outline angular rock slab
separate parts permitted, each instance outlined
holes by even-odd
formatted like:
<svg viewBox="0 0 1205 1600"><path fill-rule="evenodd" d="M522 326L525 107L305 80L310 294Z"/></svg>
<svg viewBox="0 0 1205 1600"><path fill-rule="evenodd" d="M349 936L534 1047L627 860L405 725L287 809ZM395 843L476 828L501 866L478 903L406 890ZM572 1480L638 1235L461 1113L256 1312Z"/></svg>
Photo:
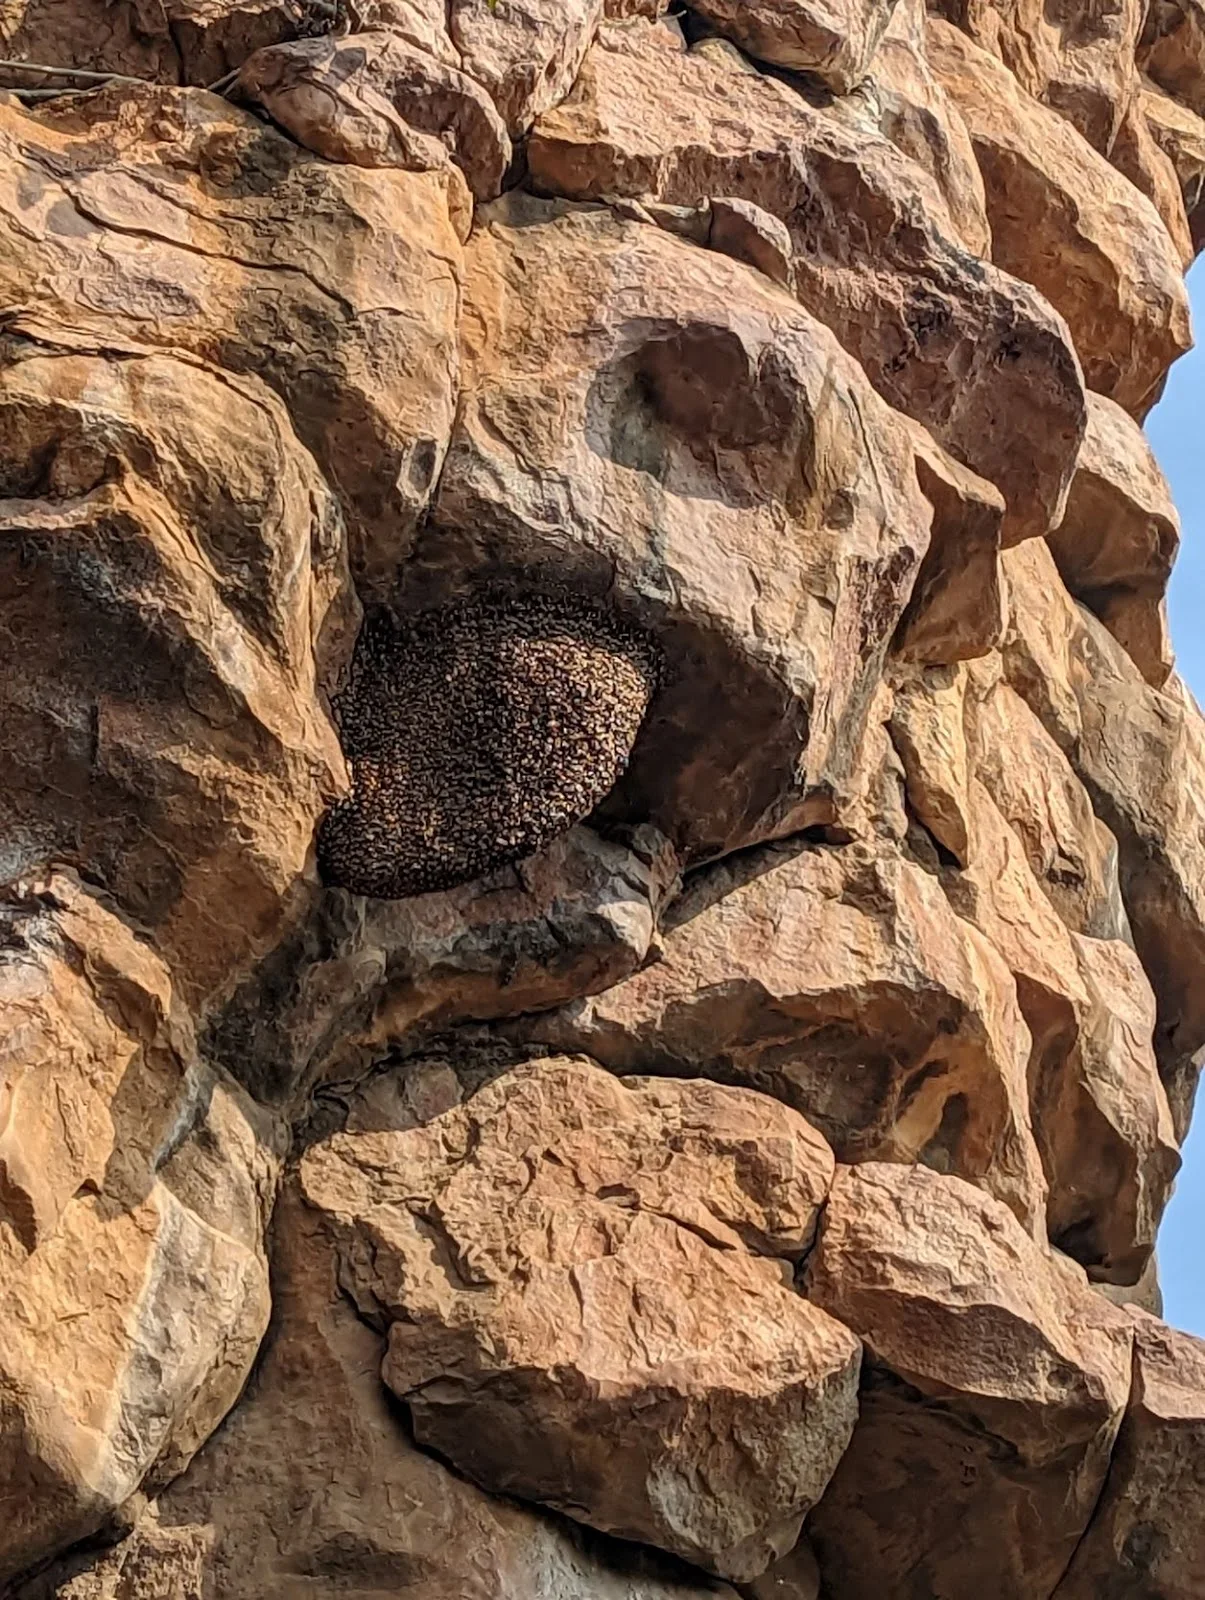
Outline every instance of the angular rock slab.
<svg viewBox="0 0 1205 1600"><path fill-rule="evenodd" d="M385 1340L359 1318L337 1282L337 1250L327 1219L304 1206L291 1183L282 1194L273 1225L274 1318L262 1355L240 1404L183 1475L160 1494L113 1549L73 1551L16 1591L12 1600L260 1600L268 1596L305 1596L307 1600L380 1600L385 1593L415 1600L737 1600L732 1589L654 1553L606 1539L576 1525L487 1495L415 1446L378 1374Z"/></svg>
<svg viewBox="0 0 1205 1600"><path fill-rule="evenodd" d="M192 1034L162 961L106 905L63 874L13 890L1 910L0 1046L0 1475L5 1505L0 1530L0 1581L97 1530L145 1479L162 1484L180 1472L236 1399L268 1321L269 1291L263 1241L279 1163L279 1133L234 1088L199 1063Z"/></svg>
<svg viewBox="0 0 1205 1600"><path fill-rule="evenodd" d="M614 986L639 968L654 944L661 908L677 886L676 859L666 840L651 826L633 830L625 842L606 840L585 827L576 827L539 854L460 889L397 902L371 900L334 891L323 894L310 915L249 977L209 1026L206 1046L259 1100L302 1111L306 1094L322 1079L353 1080L394 1049L409 1050L422 1036L464 1024L541 1011Z"/></svg>
<svg viewBox="0 0 1205 1600"><path fill-rule="evenodd" d="M1205 1521L1200 1513L1205 1500L1205 1343L1140 1313L1134 1313L1134 1387L1100 1503L1066 1575L1055 1592L1056 1600L1191 1600L1205 1591Z"/></svg>
<svg viewBox="0 0 1205 1600"><path fill-rule="evenodd" d="M262 106L298 143L327 159L372 168L396 167L413 171L461 170L474 197L487 200L499 192L511 155L510 139L490 98L469 76L388 31L293 42L259 51L241 67L236 92Z"/></svg>
<svg viewBox="0 0 1205 1600"><path fill-rule="evenodd" d="M849 1450L808 1526L827 1592L846 1600L968 1600L1029 1600L1053 1591L1094 1511L1129 1394L1131 1338L1127 1317L1090 1292L1075 1268L1044 1252L997 1202L962 1182L924 1169L870 1165L839 1170L805 1279L807 1295L859 1332L866 1346L860 1420Z"/></svg>
<svg viewBox="0 0 1205 1600"><path fill-rule="evenodd" d="M461 245L457 226L467 231L468 216L455 210L464 184L444 173L366 172L321 161L248 114L211 95L123 83L28 114L10 100L0 107L0 298L47 326L79 329L102 349L132 345L193 355L229 372L255 372L283 397L298 435L326 472L348 511L351 564L366 593L389 586L436 479L453 418Z"/></svg>
<svg viewBox="0 0 1205 1600"><path fill-rule="evenodd" d="M1062 522L1047 538L1067 590L1102 620L1154 688L1162 688L1173 668L1164 601L1168 579L1179 545L1180 524L1168 485L1144 434L1124 410L1101 395L1089 394L1089 420Z"/></svg>
<svg viewBox="0 0 1205 1600"><path fill-rule="evenodd" d="M1005 542L1043 534L1058 519L1084 424L1082 373L1065 323L1037 291L967 251L933 178L878 131L814 106L790 84L758 74L715 48L685 49L680 33L666 24L602 28L568 99L537 121L527 150L532 180L541 190L578 199L622 195L692 206L714 193L753 201L785 223L794 239L796 294L809 311L833 330L889 404L925 425L952 455L1000 488L1007 504Z"/></svg>
<svg viewBox="0 0 1205 1600"><path fill-rule="evenodd" d="M1034 285L1067 320L1089 387L1141 418L1157 398L1168 367L1191 346L1190 313L1180 260L1155 207L1059 117L1028 96L1001 62L940 19L930 20L927 53L937 75L961 111L969 129L983 175L996 264Z"/></svg>
<svg viewBox="0 0 1205 1600"><path fill-rule="evenodd" d="M55 859L79 863L155 935L190 1000L208 996L274 945L295 906L317 819L345 781L342 757L318 691L346 654L354 608L347 572L345 531L337 505L275 396L256 377L230 375L188 357L99 347L101 341L27 320L8 336L0 373L0 577L5 589L6 666L0 683L6 780L0 802L0 878L36 872Z"/></svg>
<svg viewBox="0 0 1205 1600"><path fill-rule="evenodd" d="M402 574L401 603L419 612L462 592L468 581L559 585L604 601L660 644L666 669L623 778L600 814L612 822L653 822L687 859L710 856L815 823L830 823L848 794L886 653L927 545L934 511L917 484L911 427L884 406L830 333L762 275L719 254L599 209L538 201L516 193L485 213L470 245L460 412L431 525Z"/></svg>
<svg viewBox="0 0 1205 1600"><path fill-rule="evenodd" d="M703 871L669 911L659 960L594 999L513 1026L517 1036L588 1053L617 1071L712 1077L775 1095L821 1129L844 1161L923 1161L989 1188L1032 1228L1042 1227L1047 1193L1030 1127L1026 1075L1030 1044L1012 979L988 941L953 914L937 880L890 847L800 848L786 844Z"/></svg>
<svg viewBox="0 0 1205 1600"><path fill-rule="evenodd" d="M1205 719L1183 683L1174 674L1160 692L1152 688L1104 626L1067 596L1045 544L1035 541L1005 555L1013 621L1003 654L1006 676L1060 745L1118 844L1120 881L1135 945L1159 1003L1155 1048L1179 1138L1187 1130L1205 1042L1205 992L1200 977L1205 956Z"/></svg>
<svg viewBox="0 0 1205 1600"><path fill-rule="evenodd" d="M555 1058L526 1064L492 1081L464 1104L407 1133L338 1134L305 1154L300 1175L306 1203L328 1215L340 1241L340 1280L364 1314L390 1330L383 1377L409 1409L416 1436L487 1488L552 1505L591 1526L669 1550L721 1575L751 1578L791 1547L803 1512L818 1499L848 1441L854 1418L859 1346L844 1328L795 1296L789 1272L811 1241L833 1168L829 1147L800 1117L767 1098L710 1084L618 1079L584 1059Z"/></svg>
<svg viewBox="0 0 1205 1600"><path fill-rule="evenodd" d="M777 65L814 74L838 94L845 94L864 78L894 8L895 0L778 0L696 0L693 9L749 54Z"/></svg>

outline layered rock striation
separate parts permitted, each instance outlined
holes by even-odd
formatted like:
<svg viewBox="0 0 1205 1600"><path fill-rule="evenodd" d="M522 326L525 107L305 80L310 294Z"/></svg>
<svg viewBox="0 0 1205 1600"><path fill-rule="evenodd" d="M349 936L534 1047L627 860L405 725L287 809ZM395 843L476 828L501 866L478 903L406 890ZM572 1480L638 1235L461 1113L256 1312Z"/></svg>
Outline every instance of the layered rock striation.
<svg viewBox="0 0 1205 1600"><path fill-rule="evenodd" d="M1183 273L1205 238L1205 16L1197 0L1056 8L985 0L213 0L0 0L0 1595L15 1600L1193 1600L1205 1596L1205 1344L1162 1323L1154 1251L1205 1055L1205 720L1175 670L1164 599L1181 529L1141 424L1191 335Z"/></svg>

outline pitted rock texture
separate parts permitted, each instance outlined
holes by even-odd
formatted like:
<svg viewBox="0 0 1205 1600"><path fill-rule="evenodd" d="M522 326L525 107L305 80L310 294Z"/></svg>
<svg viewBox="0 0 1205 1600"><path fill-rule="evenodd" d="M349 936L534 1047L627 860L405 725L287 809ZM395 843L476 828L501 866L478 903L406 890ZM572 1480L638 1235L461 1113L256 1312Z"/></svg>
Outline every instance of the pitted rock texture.
<svg viewBox="0 0 1205 1600"><path fill-rule="evenodd" d="M389 1332L383 1379L408 1407L416 1437L487 1488L552 1505L603 1531L654 1544L730 1578L751 1578L790 1548L846 1447L855 1419L860 1346L847 1330L794 1294L790 1266L809 1248L834 1169L830 1149L806 1122L771 1099L710 1084L617 1078L587 1060L555 1059L516 1068L426 1126L402 1133L345 1133L308 1151L301 1165L302 1195L329 1218L340 1245L340 1279L363 1314Z"/></svg>
<svg viewBox="0 0 1205 1600"><path fill-rule="evenodd" d="M1205 1597L1205 1345L1161 1323L1157 1242L1205 1056L1205 720L1176 670L1164 602L1182 529L1141 425L1191 336L1183 273L1205 238L1205 10L1189 0L289 0L0 0L0 1595L5 1600L1159 1600Z"/></svg>

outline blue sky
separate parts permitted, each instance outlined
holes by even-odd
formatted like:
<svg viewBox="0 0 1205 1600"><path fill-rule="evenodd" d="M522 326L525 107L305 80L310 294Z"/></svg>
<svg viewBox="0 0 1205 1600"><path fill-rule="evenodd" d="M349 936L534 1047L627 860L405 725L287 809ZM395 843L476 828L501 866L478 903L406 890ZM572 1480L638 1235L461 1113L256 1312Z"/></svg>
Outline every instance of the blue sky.
<svg viewBox="0 0 1205 1600"><path fill-rule="evenodd" d="M1180 671L1205 705L1205 630L1201 627L1205 605L1205 257L1189 277L1198 334L1204 343L1174 366L1163 398L1148 420L1146 429L1175 495L1182 519L1182 547L1171 586L1170 603L1172 631ZM1205 1092L1185 1149L1185 1164L1161 1232L1159 1250L1167 1320L1180 1327L1205 1337Z"/></svg>

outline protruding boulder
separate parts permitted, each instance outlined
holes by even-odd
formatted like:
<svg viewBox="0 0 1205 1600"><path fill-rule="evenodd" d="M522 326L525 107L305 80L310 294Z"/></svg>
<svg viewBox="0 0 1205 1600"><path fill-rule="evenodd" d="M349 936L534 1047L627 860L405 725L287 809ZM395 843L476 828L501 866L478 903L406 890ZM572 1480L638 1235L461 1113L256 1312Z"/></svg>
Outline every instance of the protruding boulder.
<svg viewBox="0 0 1205 1600"><path fill-rule="evenodd" d="M928 29L928 58L967 122L984 179L995 262L1038 288L1068 321L1089 387L1141 418L1158 396L1167 368L1191 346L1190 313L1179 259L1155 207L1057 115L1031 98L998 60L948 24L935 17Z"/></svg>
<svg viewBox="0 0 1205 1600"><path fill-rule="evenodd" d="M605 840L585 826L572 829L547 849L462 888L401 901L368 900L336 890L321 896L310 917L255 970L211 1023L206 1039L208 1049L261 1100L300 1111L315 1082L353 1079L393 1049L411 1049L423 1036L458 1025L541 1011L610 987L640 968L654 945L661 908L676 885L676 856L662 835L648 826L631 831L625 842Z"/></svg>
<svg viewBox="0 0 1205 1600"><path fill-rule="evenodd" d="M1038 293L966 251L933 178L878 131L811 104L794 85L745 70L721 51L685 48L680 34L665 23L602 28L570 96L538 121L527 149L532 180L545 191L582 200L624 194L691 206L713 194L743 196L782 219L794 239L796 293L807 309L833 330L889 404L923 423L946 450L1001 489L1006 501L1005 542L1044 533L1058 518L1085 420L1081 373L1065 325Z"/></svg>
<svg viewBox="0 0 1205 1600"><path fill-rule="evenodd" d="M513 196L486 214L469 248L463 385L455 434L431 523L403 573L398 603L408 616L460 596L469 583L562 587L614 609L659 645L665 669L626 771L601 813L608 823L653 821L688 862L834 819L850 790L886 655L927 545L933 510L918 486L911 428L883 404L832 335L763 275L722 255L604 210Z"/></svg>
<svg viewBox="0 0 1205 1600"><path fill-rule="evenodd" d="M498 194L512 153L506 129L486 92L468 75L392 33L383 31L293 42L256 52L240 69L236 93L259 104L303 146L332 161L372 168L396 167L412 171L440 171L454 163L479 201Z"/></svg>
<svg viewBox="0 0 1205 1600"><path fill-rule="evenodd" d="M1205 990L1199 980L1205 958L1205 720L1185 686L1174 674L1160 692L1150 687L1105 627L1067 596L1046 545L1036 541L1007 553L1005 560L1012 600L1012 624L1004 655L1007 676L1064 750L1099 814L1118 842L1121 885L1136 947L1159 1002L1155 1048L1179 1137L1187 1130L1205 1039Z"/></svg>
<svg viewBox="0 0 1205 1600"><path fill-rule="evenodd" d="M960 112L930 67L925 50L925 0L898 0L872 63L870 82L880 132L931 176L941 192L959 240L971 254L990 260L991 242L983 185L969 133ZM836 101L835 111L848 102Z"/></svg>
<svg viewBox="0 0 1205 1600"><path fill-rule="evenodd" d="M1070 1265L1061 1264L1025 1234L1004 1206L959 1180L916 1167L869 1165L838 1171L817 1247L808 1264L804 1286L810 1298L860 1333L866 1347L860 1418L849 1450L808 1525L826 1592L850 1600L924 1594L927 1600L1025 1600L1052 1592L1087 1527L1103 1484L1129 1392L1131 1334L1126 1316L1092 1294Z"/></svg>
<svg viewBox="0 0 1205 1600"><path fill-rule="evenodd" d="M307 1151L300 1170L305 1202L329 1216L340 1243L340 1280L365 1316L390 1332L382 1375L408 1407L416 1437L487 1488L553 1506L596 1528L667 1549L724 1576L752 1578L793 1545L802 1515L819 1498L848 1441L854 1420L859 1347L847 1330L794 1294L790 1268L810 1245L833 1170L831 1151L803 1119L769 1098L700 1081L620 1080L589 1062L563 1058L529 1063L497 1077L463 1104L406 1133L339 1134Z"/></svg>
<svg viewBox="0 0 1205 1600"><path fill-rule="evenodd" d="M1067 589L1102 620L1154 688L1162 688L1172 669L1164 596L1179 542L1179 520L1167 484L1144 433L1120 407L1102 396L1089 394L1089 421L1063 519L1047 540Z"/></svg>
<svg viewBox="0 0 1205 1600"><path fill-rule="evenodd" d="M839 95L846 93L865 77L893 10L896 0L694 0L693 10L751 55L776 65L813 74Z"/></svg>
<svg viewBox="0 0 1205 1600"><path fill-rule="evenodd" d="M330 478L347 511L352 567L368 595L389 588L438 475L453 418L461 246L451 213L464 186L444 173L366 172L321 161L251 115L209 95L123 83L45 106L33 117L6 98L0 112L0 299L52 333L51 342L100 351L152 349L259 376L283 397L298 435Z"/></svg>
<svg viewBox="0 0 1205 1600"><path fill-rule="evenodd" d="M1179 181L1194 251L1199 251L1205 244L1205 118L1186 107L1145 80L1141 88L1141 108L1153 138L1168 157Z"/></svg>
<svg viewBox="0 0 1205 1600"><path fill-rule="evenodd" d="M756 1088L793 1105L826 1134L841 1160L922 1161L986 1186L1035 1229L1045 1216L1045 1186L1029 1125L1026 1072L1030 1043L1009 974L986 940L953 914L936 879L889 847L809 848L791 843L714 866L699 874L667 916L660 960L603 994L515 1028L520 1035L587 1052L617 1071L704 1075Z"/></svg>
<svg viewBox="0 0 1205 1600"><path fill-rule="evenodd" d="M1161 89L1199 116L1205 117L1205 7L1200 0L1154 0L1147 13L1138 55L1143 70Z"/></svg>
<svg viewBox="0 0 1205 1600"><path fill-rule="evenodd" d="M164 1484L181 1471L236 1399L268 1321L269 1293L263 1243L279 1158L280 1133L230 1085L199 1063L190 1025L164 964L104 902L64 874L10 888L0 911L0 1471L6 1513L0 1526L0 1582L95 1531L147 1480Z"/></svg>
<svg viewBox="0 0 1205 1600"><path fill-rule="evenodd" d="M317 819L346 782L342 757L318 691L346 656L354 613L339 509L277 398L255 376L226 374L196 359L121 347L120 331L100 338L22 318L9 332L0 366L0 580L5 592L6 657L0 680L5 780L0 798L0 878L30 874L57 860L74 863L113 892L124 909L153 932L189 999L207 998L274 946L305 897L304 873Z"/></svg>
<svg viewBox="0 0 1205 1600"><path fill-rule="evenodd" d="M1205 1589L1205 1527L1200 1512L1205 1499L1205 1343L1140 1313L1133 1314L1134 1380L1130 1402L1113 1455L1105 1488L1090 1525L1053 1600L1099 1600L1117 1593L1138 1600L1193 1600Z"/></svg>
<svg viewBox="0 0 1205 1600"><path fill-rule="evenodd" d="M448 29L464 70L490 94L512 136L524 133L539 114L560 101L571 88L604 10L603 0L477 0L447 0Z"/></svg>
<svg viewBox="0 0 1205 1600"><path fill-rule="evenodd" d="M732 1588L652 1552L614 1541L561 1519L487 1495L415 1445L379 1375L386 1340L362 1320L340 1286L332 1219L305 1206L291 1182L282 1195L274 1223L272 1328L240 1404L186 1472L140 1512L132 1505L106 1536L113 1546L72 1551L15 1591L14 1600L199 1600L210 1593L232 1600L303 1594L310 1600L378 1600L383 1591L419 1600L737 1600Z"/></svg>

